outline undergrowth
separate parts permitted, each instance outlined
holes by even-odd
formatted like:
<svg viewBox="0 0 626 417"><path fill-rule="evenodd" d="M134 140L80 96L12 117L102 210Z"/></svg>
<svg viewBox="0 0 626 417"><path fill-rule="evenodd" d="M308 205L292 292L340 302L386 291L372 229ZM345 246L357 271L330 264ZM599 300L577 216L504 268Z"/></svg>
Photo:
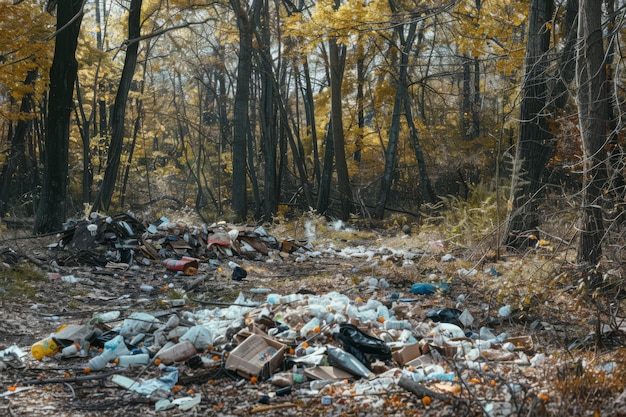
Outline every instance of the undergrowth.
<svg viewBox="0 0 626 417"><path fill-rule="evenodd" d="M0 283L4 291L3 297L14 298L25 298L29 300L34 300L38 291L34 284L38 282L46 281L47 278L42 271L30 264L21 264L12 266L0 265Z"/></svg>

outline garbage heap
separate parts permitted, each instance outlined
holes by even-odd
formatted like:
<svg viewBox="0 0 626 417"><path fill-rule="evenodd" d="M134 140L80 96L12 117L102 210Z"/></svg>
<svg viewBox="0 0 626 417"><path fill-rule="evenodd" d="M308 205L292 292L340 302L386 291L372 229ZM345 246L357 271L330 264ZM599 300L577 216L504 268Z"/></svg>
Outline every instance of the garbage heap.
<svg viewBox="0 0 626 417"><path fill-rule="evenodd" d="M146 266L169 259L179 259L183 257L189 257L203 260L239 256L249 259L261 259L273 251L290 253L295 250L307 248L309 243L292 239L279 240L267 233L263 227L237 226L221 222L210 225L203 224L198 226L181 221L170 221L166 216L150 223L142 223L130 215L124 213L113 216L104 216L93 212L88 219L67 222L58 242L53 244L48 248L61 250L56 263L61 266L77 266L84 265L119 268L135 265Z"/></svg>
<svg viewBox="0 0 626 417"><path fill-rule="evenodd" d="M496 372L501 367L529 367L542 359L542 355L528 356L534 349L531 336L496 335L487 326L474 330L474 319L469 311L452 308L425 308L433 303L422 286L414 286L412 298L401 298L395 293L380 299L352 299L339 291L318 295L265 293L261 302L253 302L242 293L229 305L207 306L194 310L183 308L154 313L135 311L123 318L120 311L108 311L95 315L87 323L64 326L56 333L32 346L31 353L37 359L58 355L73 359L86 374L137 367L157 367L159 375L151 379L133 378L117 373L109 377L117 385L153 400L156 412L172 408L187 410L202 402L201 394L175 397L174 387L187 381L202 383L221 377L229 377L241 384L266 382L258 400L263 406L291 396L313 394L323 405L331 406L345 394L358 395L379 394L401 387L417 395L426 406L432 401L467 397L468 389L480 382L483 390L493 391L474 396L488 415L510 415L524 402L522 386L501 384ZM367 285L385 288L385 279L372 279Z"/></svg>

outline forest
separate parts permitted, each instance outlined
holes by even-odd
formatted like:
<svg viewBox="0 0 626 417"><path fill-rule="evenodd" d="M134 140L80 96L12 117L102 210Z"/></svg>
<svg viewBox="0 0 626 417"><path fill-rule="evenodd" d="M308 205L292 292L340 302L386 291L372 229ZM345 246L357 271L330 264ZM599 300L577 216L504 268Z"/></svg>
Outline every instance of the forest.
<svg viewBox="0 0 626 417"><path fill-rule="evenodd" d="M309 211L338 219L385 220L399 215L417 222L442 222L444 211L472 213L478 209L491 220L471 233L492 238L492 247L524 248L537 244L546 234L544 224L556 224L552 237L577 245L577 261L593 266L608 254L618 259L623 248L624 179L622 145L623 71L621 37L626 9L620 0L487 0L289 1L102 0L0 1L1 27L0 212L6 218L34 218L34 233L57 232L68 218L93 212L145 212L159 206L192 208L202 219L260 222Z"/></svg>

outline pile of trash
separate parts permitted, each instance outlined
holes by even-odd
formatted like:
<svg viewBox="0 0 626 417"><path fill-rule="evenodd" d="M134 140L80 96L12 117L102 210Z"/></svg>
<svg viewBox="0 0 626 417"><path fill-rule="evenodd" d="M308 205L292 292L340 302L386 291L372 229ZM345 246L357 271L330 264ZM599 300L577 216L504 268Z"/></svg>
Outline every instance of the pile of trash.
<svg viewBox="0 0 626 417"><path fill-rule="evenodd" d="M304 292L280 294L267 287L243 290L233 302L213 302L191 298L189 293L161 304L167 309L154 313L141 303L98 312L81 323L68 323L30 347L30 355L17 345L0 352L0 366L11 361L52 364L61 360L70 365L77 376L103 375L119 388L151 401L156 412L171 409L190 410L202 403L202 394L177 391L176 386L228 379L236 390L247 384L259 384L258 407L268 407L297 398L315 398L320 407L341 407L347 397L367 398L374 410L385 397L379 394L401 391L414 394L425 407L433 400L460 402L491 416L518 414L531 397L539 396L516 383L502 383L503 375L538 367L546 361L545 354L536 354L532 336L495 332L496 322L474 318L461 295L454 300L449 297L451 282L433 274L427 282L416 282L405 292L395 292L385 278L363 277L358 289L370 299L332 290L323 294ZM384 247L314 247L307 241L274 238L261 227L245 227L222 223L194 226L162 217L154 223L142 223L126 213L111 217L92 214L89 219L68 223L58 242L50 246L58 255L55 261L58 267L91 266L113 270L156 265L180 275L195 275L208 264L217 269L226 258L235 282L245 278L248 271L234 262L235 258L271 262L276 255L302 263L322 256L373 262L389 260L406 266L428 253L441 253L441 242L433 241L430 249L401 250ZM20 381L13 393L47 380ZM499 321L512 315L508 305L498 310ZM478 271L461 269L456 273L466 278ZM453 262L453 255L444 254L439 262ZM68 274L62 281L73 282L77 279Z"/></svg>
<svg viewBox="0 0 626 417"><path fill-rule="evenodd" d="M58 249L61 253L56 261L59 266L77 266L84 265L104 267L109 266L117 268L135 265L149 266L156 262L162 262L167 266L169 260L178 261L187 258L205 260L226 257L240 256L253 260L267 257L271 251L290 253L296 250L309 250L310 244L292 239L279 240L267 233L263 227L237 226L221 222L210 225L203 224L199 226L191 225L181 221L172 222L167 217L163 217L152 223L142 223L130 215L124 213L113 216L104 216L93 212L88 219L67 222L58 242L50 245L48 249ZM188 261L175 267L175 262L169 262L172 270L180 270L189 275L197 272L197 265L193 265L196 271L184 267Z"/></svg>
<svg viewBox="0 0 626 417"><path fill-rule="evenodd" d="M255 294L265 293L261 302L252 301L242 293L232 303L195 309L181 308L152 313L141 311L130 312L125 318L120 310L102 311L84 323L64 325L48 337L32 345L31 354L34 359L47 361L56 358L73 361L75 368L87 375L115 370L109 377L114 384L152 401L157 412L173 408L189 410L201 402L201 394L177 397L173 388L187 380L203 383L221 376L237 381L236 385L265 382L274 388L258 396L259 403L267 405L279 397L302 394L312 394L328 407L344 395L375 395L400 387L417 395L425 404L435 399L453 398L467 389L467 384L486 377L487 371L498 365L529 367L541 359L541 355L529 356L534 350L532 337L495 334L486 326L474 331L474 320L470 312L449 308L424 309L430 295L402 298L393 293L383 299L352 299L343 293L281 295L257 288ZM509 415L521 400L509 387L499 394L491 394L482 406L490 410L489 415ZM154 367L159 375L149 379L133 378L123 375L118 370ZM24 357L18 348L12 346L10 355ZM386 286L385 279L374 282L367 285ZM496 389L487 380L485 389Z"/></svg>

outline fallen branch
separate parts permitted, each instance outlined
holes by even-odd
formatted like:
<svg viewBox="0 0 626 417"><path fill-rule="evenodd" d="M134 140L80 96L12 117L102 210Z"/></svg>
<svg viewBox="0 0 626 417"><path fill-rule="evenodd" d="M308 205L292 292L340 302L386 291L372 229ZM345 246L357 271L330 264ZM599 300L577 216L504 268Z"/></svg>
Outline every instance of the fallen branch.
<svg viewBox="0 0 626 417"><path fill-rule="evenodd" d="M37 385L59 383L79 382L84 381L104 379L109 377L109 376L123 372L123 370L116 370L100 374L80 376L66 378L36 379L21 381L22 384L27 385Z"/></svg>
<svg viewBox="0 0 626 417"><path fill-rule="evenodd" d="M251 413L255 413L269 411L273 410L286 408L295 407L298 405L294 403L289 402L291 403L287 403L272 405L268 405L260 406L256 407L251 410Z"/></svg>
<svg viewBox="0 0 626 417"><path fill-rule="evenodd" d="M420 399L427 396L434 399L444 400L449 400L452 398L450 396L431 390L416 382L411 378L403 374L398 381L398 385L408 391L416 395Z"/></svg>

